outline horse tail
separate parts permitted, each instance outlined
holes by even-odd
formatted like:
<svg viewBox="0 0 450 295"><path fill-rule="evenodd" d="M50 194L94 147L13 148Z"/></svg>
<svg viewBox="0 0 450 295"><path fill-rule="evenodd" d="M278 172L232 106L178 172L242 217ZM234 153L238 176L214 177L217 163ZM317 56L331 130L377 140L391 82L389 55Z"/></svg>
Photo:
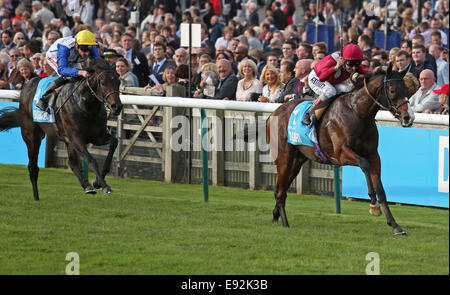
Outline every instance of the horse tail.
<svg viewBox="0 0 450 295"><path fill-rule="evenodd" d="M19 125L18 108L16 107L6 107L8 108L1 109L0 112L0 132L2 132L13 128L21 126Z"/></svg>

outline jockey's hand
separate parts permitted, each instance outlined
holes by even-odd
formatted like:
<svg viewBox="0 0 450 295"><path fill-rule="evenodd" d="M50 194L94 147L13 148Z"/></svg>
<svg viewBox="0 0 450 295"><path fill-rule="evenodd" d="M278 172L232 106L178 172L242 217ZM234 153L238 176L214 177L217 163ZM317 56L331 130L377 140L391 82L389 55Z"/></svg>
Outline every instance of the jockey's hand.
<svg viewBox="0 0 450 295"><path fill-rule="evenodd" d="M339 57L337 61L337 63L335 67L335 69L336 71L344 65L344 59L341 57Z"/></svg>
<svg viewBox="0 0 450 295"><path fill-rule="evenodd" d="M78 73L79 76L83 76L85 78L89 78L89 72L88 72L84 70L79 70Z"/></svg>

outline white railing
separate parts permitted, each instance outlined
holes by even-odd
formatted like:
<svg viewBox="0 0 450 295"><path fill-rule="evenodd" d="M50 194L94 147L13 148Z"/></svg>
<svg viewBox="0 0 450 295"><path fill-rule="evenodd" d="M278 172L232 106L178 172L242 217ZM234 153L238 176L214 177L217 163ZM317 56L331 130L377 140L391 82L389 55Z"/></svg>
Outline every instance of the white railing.
<svg viewBox="0 0 450 295"><path fill-rule="evenodd" d="M134 105L160 106L181 107L194 108L215 109L241 111L264 112L272 112L278 108L281 104L275 103L245 102L221 100L184 98L177 97L145 96L120 94L121 100L123 104ZM421 124L449 126L449 116L445 115L431 114L415 113L415 124ZM13 90L0 90L0 99L18 99L21 91ZM379 111L376 117L376 120L390 122L398 122L398 120L394 118L390 112L386 111Z"/></svg>

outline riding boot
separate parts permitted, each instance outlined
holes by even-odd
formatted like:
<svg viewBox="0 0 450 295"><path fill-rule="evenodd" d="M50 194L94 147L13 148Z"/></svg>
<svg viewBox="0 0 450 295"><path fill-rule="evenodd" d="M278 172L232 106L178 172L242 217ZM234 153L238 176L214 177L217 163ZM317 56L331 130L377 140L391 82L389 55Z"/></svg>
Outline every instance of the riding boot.
<svg viewBox="0 0 450 295"><path fill-rule="evenodd" d="M302 121L303 124L309 126L314 126L317 121L316 113L315 111L324 107L327 105L327 99L322 97L318 97L313 103L313 104L307 112L306 112L304 117Z"/></svg>
<svg viewBox="0 0 450 295"><path fill-rule="evenodd" d="M55 91L56 88L58 88L58 84L55 82L53 82L49 87L47 91L43 94L40 100L36 103L36 107L41 110L49 112L48 107L48 103L51 96L51 93Z"/></svg>

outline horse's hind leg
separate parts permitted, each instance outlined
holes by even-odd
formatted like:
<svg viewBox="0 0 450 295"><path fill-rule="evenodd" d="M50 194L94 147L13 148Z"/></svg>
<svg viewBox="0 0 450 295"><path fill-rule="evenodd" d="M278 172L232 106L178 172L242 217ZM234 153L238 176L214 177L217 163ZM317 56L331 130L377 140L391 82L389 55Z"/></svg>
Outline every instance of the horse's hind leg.
<svg viewBox="0 0 450 295"><path fill-rule="evenodd" d="M85 178L80 167L79 162L79 158L78 153L73 146L73 145L69 144L67 145L68 159L68 163L71 169L78 179L85 192L86 193L91 194L95 194L96 190L90 185L88 179Z"/></svg>
<svg viewBox="0 0 450 295"><path fill-rule="evenodd" d="M34 200L39 201L39 197L38 188L37 182L39 173L39 169L37 164L38 160L39 151L43 135L42 131L36 129L32 129L34 130L26 132L22 131L22 136L27 146L29 162L28 164L28 168L30 180L32 184Z"/></svg>
<svg viewBox="0 0 450 295"><path fill-rule="evenodd" d="M303 156L293 148L290 148L287 152L287 154L284 158L280 155L276 162L277 168L278 180L275 193L276 204L273 213L273 221L277 221L280 216L282 220L283 226L289 227L285 209L285 205L287 196L287 191L290 185L295 178L298 174L300 170L302 165L307 159ZM282 157L284 160L281 160Z"/></svg>

